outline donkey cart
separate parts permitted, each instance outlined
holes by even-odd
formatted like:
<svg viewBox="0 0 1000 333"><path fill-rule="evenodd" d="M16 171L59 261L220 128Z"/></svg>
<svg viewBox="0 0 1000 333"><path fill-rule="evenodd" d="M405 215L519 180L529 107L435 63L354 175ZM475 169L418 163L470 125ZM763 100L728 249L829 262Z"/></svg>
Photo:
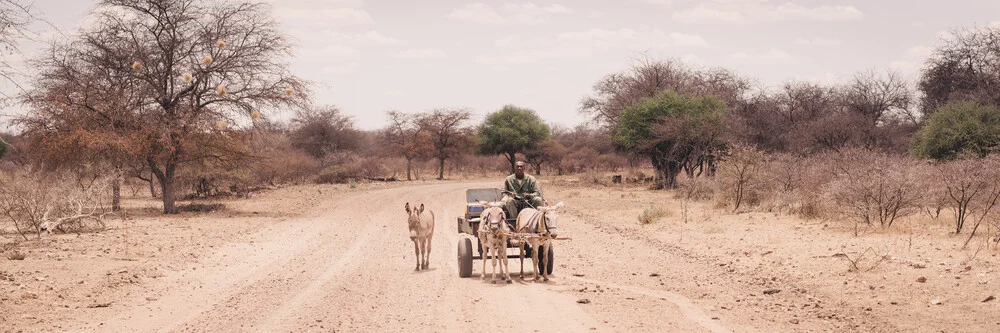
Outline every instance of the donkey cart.
<svg viewBox="0 0 1000 333"><path fill-rule="evenodd" d="M501 201L504 192L498 188L479 188L466 190L466 206L464 216L457 217L458 232L472 237L462 237L458 243L458 252L459 276L464 278L472 276L473 260L484 260L490 258L483 258L483 251L482 244L479 240L478 232L482 213L486 208L487 203ZM553 270L553 251L551 247L543 247L539 249L540 253L547 250L549 259L544 268L540 259L538 263L538 272L543 272L543 268L550 275ZM507 223L511 226L516 225L516 215L509 212L503 207ZM529 259L533 255L531 246L524 246L524 258ZM509 259L520 259L520 251L513 254L506 254ZM522 246L513 246L509 239L506 245L507 249L515 249L520 250ZM473 253L474 243L477 252ZM522 238L531 236L518 235Z"/></svg>

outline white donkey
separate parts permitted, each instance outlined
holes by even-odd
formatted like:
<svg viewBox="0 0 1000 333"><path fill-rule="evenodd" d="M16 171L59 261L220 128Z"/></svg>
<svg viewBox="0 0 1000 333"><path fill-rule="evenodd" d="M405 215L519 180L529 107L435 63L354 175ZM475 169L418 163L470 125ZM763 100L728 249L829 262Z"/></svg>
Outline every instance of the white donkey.
<svg viewBox="0 0 1000 333"><path fill-rule="evenodd" d="M433 212L429 211L430 214L423 214L425 205L421 204L418 209L411 209L408 201L404 207L408 215L408 222L410 238L414 243L417 262L415 270L427 269L429 265L429 261L428 257L431 250L431 243L433 235L435 218Z"/></svg>
<svg viewBox="0 0 1000 333"><path fill-rule="evenodd" d="M508 258L506 253L507 235L511 230L506 221L506 215L501 208L505 205L501 202L492 202L485 205L488 207L482 212L478 232L478 236L483 249L482 258L483 262L482 279L486 280L486 258L493 252L492 259L493 272L491 282L495 285L497 277L496 270L497 262L500 261L500 279L512 283L509 274Z"/></svg>
<svg viewBox="0 0 1000 333"><path fill-rule="evenodd" d="M533 265L535 273L534 278L535 282L539 280L539 267L547 268L548 261L552 259L548 257L548 250L552 245L552 239L557 237L557 220L558 216L557 209L563 206L563 202L560 202L553 206L543 206L536 209L530 208L525 208L520 211L517 218L515 231L518 233L524 233L535 234L536 237L527 238L527 245L531 246ZM514 244L522 247L521 254L521 278L524 279L523 265L524 257L523 244ZM544 269L541 275L545 282L549 281L547 269ZM541 267L539 264L539 249L542 245L547 250L542 252L541 262Z"/></svg>

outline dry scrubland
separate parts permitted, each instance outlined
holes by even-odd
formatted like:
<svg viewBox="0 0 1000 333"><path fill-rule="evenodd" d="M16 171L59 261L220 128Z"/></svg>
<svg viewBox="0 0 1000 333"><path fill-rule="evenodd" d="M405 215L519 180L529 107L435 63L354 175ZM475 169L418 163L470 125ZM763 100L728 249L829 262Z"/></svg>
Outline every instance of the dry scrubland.
<svg viewBox="0 0 1000 333"><path fill-rule="evenodd" d="M557 244L555 284L590 304L570 304L596 316L611 314L628 323L615 329L655 330L657 319L635 311L621 311L621 307L651 307L668 292L684 296L699 310L734 331L950 331L961 326L963 331L995 332L1000 324L993 316L1000 307L995 299L998 261L995 245L987 236L977 236L963 249L969 230L954 235L955 215L947 208L935 219L922 208L911 207L889 227L878 227L878 222L858 228L858 220L834 198L822 194L836 189L828 186L808 206L801 202L811 196L772 196L761 187L751 187L749 204L735 210L725 167L715 181L684 181L677 191L649 191L644 184L611 184L611 173L540 177L547 198L567 202L562 227L573 240ZM176 216L158 215L158 202L147 198L128 198L124 205L130 217L126 225L119 220L108 221L106 231L48 235L26 241L9 232L0 236L3 257L24 253L24 260L3 260L0 266L0 323L5 332L61 330L71 323L105 318L119 310L155 301L168 285L164 280L176 273L200 268L201 260L229 242L254 242L255 237L311 211L324 210L351 196L388 189L468 180L290 186L266 191L247 199L213 200L224 207L211 212L186 212ZM453 261L454 245L434 248L431 266ZM453 233L453 216L440 216L437 234ZM622 172L627 180L649 170ZM460 202L453 207L431 207L459 212ZM614 283L592 281L601 276ZM584 236L584 228L598 231Z"/></svg>

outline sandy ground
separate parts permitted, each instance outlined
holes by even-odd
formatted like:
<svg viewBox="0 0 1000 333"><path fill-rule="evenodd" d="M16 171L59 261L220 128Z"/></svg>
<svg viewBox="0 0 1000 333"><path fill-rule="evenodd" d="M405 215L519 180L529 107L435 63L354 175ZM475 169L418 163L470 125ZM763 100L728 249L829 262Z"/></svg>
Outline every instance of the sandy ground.
<svg viewBox="0 0 1000 333"><path fill-rule="evenodd" d="M465 188L498 186L499 180L381 184L296 186L270 191L248 199L226 201L223 211L164 217L140 208L157 204L145 198L128 201L137 216L126 225L111 221L111 229L98 233L43 236L42 240L17 242L13 235L0 236L4 257L15 249L28 254L26 260L0 260L0 332L73 331L126 332L181 331L187 332L478 331L492 330L554 332L995 332L1000 330L1000 301L982 301L997 293L997 251L988 248L959 250L964 237L947 235L947 219L912 218L893 230L854 237L841 221L808 221L772 213L731 214L713 207L711 203L690 203L686 214L670 193L623 187L592 187L542 181L549 199L566 203L559 220L563 235L573 239L556 243L554 275L548 283L520 282L496 285L481 281L481 262L474 262L473 278L458 278L456 247L461 238L454 219L462 214ZM438 217L429 270L414 272L414 254L406 226L404 203L423 204ZM672 213L652 224L640 224L635 216L653 204ZM850 270L850 261L859 258L860 272ZM510 261L516 276L519 261Z"/></svg>

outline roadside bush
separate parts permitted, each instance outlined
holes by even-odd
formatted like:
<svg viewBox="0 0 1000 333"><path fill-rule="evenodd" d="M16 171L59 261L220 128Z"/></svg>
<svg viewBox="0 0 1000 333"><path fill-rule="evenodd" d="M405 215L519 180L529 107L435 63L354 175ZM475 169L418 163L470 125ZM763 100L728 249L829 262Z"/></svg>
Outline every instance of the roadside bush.
<svg viewBox="0 0 1000 333"><path fill-rule="evenodd" d="M961 233L971 220L973 228L970 234L970 240L985 219L989 218L1000 201L1000 157L991 156L982 159L978 158L960 159L940 164L934 169L940 174L936 178L941 181L937 185L939 191L947 193L946 206L955 212L955 233Z"/></svg>
<svg viewBox="0 0 1000 333"><path fill-rule="evenodd" d="M712 199L715 194L717 185L715 180L705 177L688 178L686 177L678 177L678 186L675 192L675 198L698 201L703 201Z"/></svg>
<svg viewBox="0 0 1000 333"><path fill-rule="evenodd" d="M346 183L349 178L353 177L349 170L343 165L334 165L323 169L319 173L316 182L320 184L339 184Z"/></svg>
<svg viewBox="0 0 1000 333"><path fill-rule="evenodd" d="M277 151L251 167L254 178L258 179L261 184L265 184L273 186L283 183L288 183L299 184L304 182L310 177L317 174L319 170L319 163L314 159L304 152L297 149L290 149L283 151Z"/></svg>
<svg viewBox="0 0 1000 333"><path fill-rule="evenodd" d="M731 148L732 153L719 164L719 172L717 177L718 191L716 198L723 205L732 207L733 211L737 211L743 206L758 206L764 194L766 183L764 171L768 158L766 154L752 146L744 145L737 145Z"/></svg>
<svg viewBox="0 0 1000 333"><path fill-rule="evenodd" d="M66 172L60 173L39 171L22 167L11 172L0 172L0 219L9 221L16 231L26 240L29 233L35 233L39 238L43 229L65 231L69 230L80 231L104 228L103 220L105 215L112 214L110 204L110 188L115 177L108 175L92 175L85 179L80 178L73 174Z"/></svg>
<svg viewBox="0 0 1000 333"><path fill-rule="evenodd" d="M920 196L924 194L922 183L918 177L921 165L915 160L905 157L858 149L845 150L834 159L834 178L828 186L827 192L828 198L838 206L837 212L853 222L855 235L859 234L861 226L867 227L876 226L886 228L891 227L896 219L919 211Z"/></svg>
<svg viewBox="0 0 1000 333"><path fill-rule="evenodd" d="M651 203L649 207L644 209L642 213L637 217L639 222L642 224L650 224L655 222L661 218L668 216L668 212L664 209L659 207L654 207Z"/></svg>

